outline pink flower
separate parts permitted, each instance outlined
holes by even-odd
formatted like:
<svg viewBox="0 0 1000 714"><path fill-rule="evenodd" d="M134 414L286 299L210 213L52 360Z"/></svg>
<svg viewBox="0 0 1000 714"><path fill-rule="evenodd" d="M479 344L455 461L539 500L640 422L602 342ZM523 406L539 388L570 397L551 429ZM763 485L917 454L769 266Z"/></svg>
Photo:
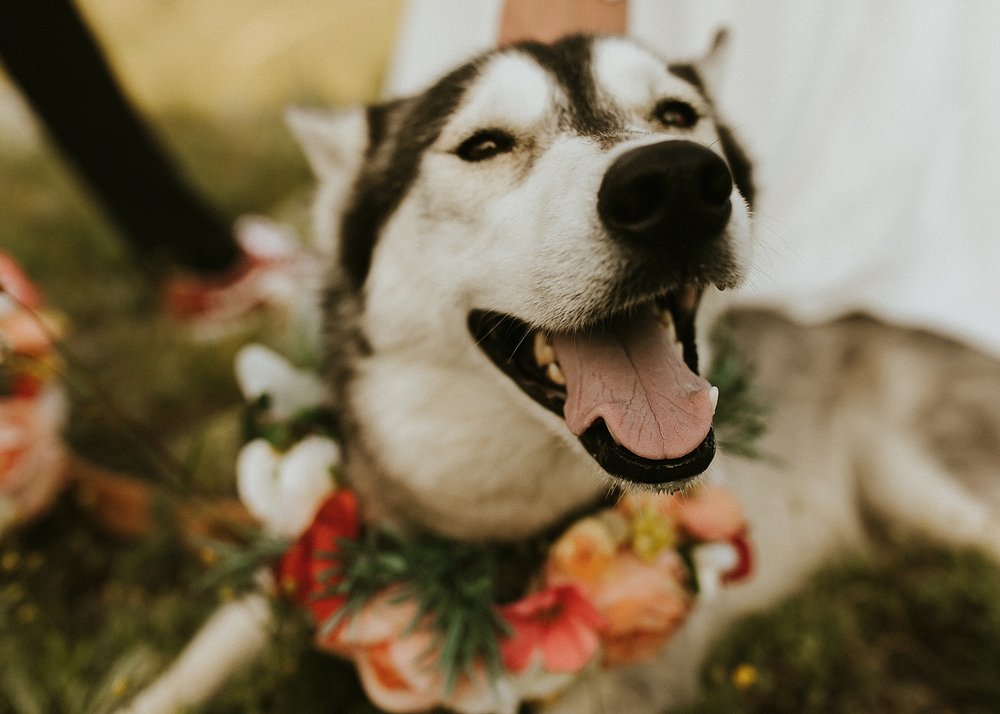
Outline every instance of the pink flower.
<svg viewBox="0 0 1000 714"><path fill-rule="evenodd" d="M38 289L30 280L14 259L7 253L0 251L0 292L5 292L12 296L18 302L28 308L36 308L42 305L43 299Z"/></svg>
<svg viewBox="0 0 1000 714"><path fill-rule="evenodd" d="M689 536L698 540L729 540L745 530L746 524L741 505L728 490L719 485L703 483L688 491L676 494L639 492L626 494L616 509L631 520L651 511L661 514L674 523Z"/></svg>
<svg viewBox="0 0 1000 714"><path fill-rule="evenodd" d="M607 625L602 633L605 665L629 664L655 654L686 617L691 605L691 597L685 586L686 573L683 562L675 551L667 550L648 562L627 551L621 552L612 562L599 581L584 586L587 595Z"/></svg>
<svg viewBox="0 0 1000 714"><path fill-rule="evenodd" d="M586 597L579 585L569 584L556 586L528 596L514 603L500 608L500 612L511 625L514 634L501 642L501 652L505 665L514 672L522 672L527 668L536 652L540 652L545 670L552 672L578 672L591 660L599 647L600 639L598 633L606 627L605 620Z"/></svg>
<svg viewBox="0 0 1000 714"><path fill-rule="evenodd" d="M42 355L51 348L51 340L48 330L42 323L40 310L43 300L41 293L10 256L0 251L0 337L7 346L15 352L24 355L37 356Z"/></svg>
<svg viewBox="0 0 1000 714"><path fill-rule="evenodd" d="M4 513L0 513L0 532L5 523L21 522L39 513L54 499L65 480L65 451L60 434L67 408L64 395L58 387L49 386L33 398L17 397L0 399L0 499Z"/></svg>

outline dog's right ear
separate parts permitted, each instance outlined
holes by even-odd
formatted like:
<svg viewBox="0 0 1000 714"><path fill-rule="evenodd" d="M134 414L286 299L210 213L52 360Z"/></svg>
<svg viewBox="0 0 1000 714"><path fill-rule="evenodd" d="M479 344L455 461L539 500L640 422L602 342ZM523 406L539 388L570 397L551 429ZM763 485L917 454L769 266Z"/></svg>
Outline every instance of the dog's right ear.
<svg viewBox="0 0 1000 714"><path fill-rule="evenodd" d="M357 107L332 111L293 107L286 111L286 121L292 133L298 141L313 171L318 178L325 178L334 173L354 173L360 164L368 143L367 113L364 107Z"/></svg>

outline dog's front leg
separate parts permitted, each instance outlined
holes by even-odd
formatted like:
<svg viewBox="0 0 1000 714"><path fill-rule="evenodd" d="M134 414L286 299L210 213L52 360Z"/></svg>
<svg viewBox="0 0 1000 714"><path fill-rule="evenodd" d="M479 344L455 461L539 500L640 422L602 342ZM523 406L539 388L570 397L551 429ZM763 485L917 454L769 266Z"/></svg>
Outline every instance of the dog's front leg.
<svg viewBox="0 0 1000 714"><path fill-rule="evenodd" d="M259 593L252 593L219 608L182 652L170 668L149 687L137 696L128 707L116 714L172 714L203 703L210 697L237 671L260 654L268 644L272 620L272 608L267 597Z"/></svg>
<svg viewBox="0 0 1000 714"><path fill-rule="evenodd" d="M939 465L932 452L909 438L899 434L880 440L867 451L860 464L860 490L867 503L890 520L913 527L933 538L950 545L979 547L1000 564L1000 517L991 504L979 498Z"/></svg>

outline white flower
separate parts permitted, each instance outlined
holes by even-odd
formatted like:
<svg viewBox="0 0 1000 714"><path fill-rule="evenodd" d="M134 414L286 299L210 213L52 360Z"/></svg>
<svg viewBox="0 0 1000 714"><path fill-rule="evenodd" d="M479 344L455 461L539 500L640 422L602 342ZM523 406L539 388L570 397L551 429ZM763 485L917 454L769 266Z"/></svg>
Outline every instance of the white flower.
<svg viewBox="0 0 1000 714"><path fill-rule="evenodd" d="M325 385L316 374L308 370L296 368L281 355L260 344L250 344L240 349L235 358L236 377L244 397L250 402L265 394L271 398L270 413L275 419L288 419L299 411L320 405L325 400Z"/></svg>
<svg viewBox="0 0 1000 714"><path fill-rule="evenodd" d="M335 487L332 470L339 462L340 455L337 445L330 439L318 436L309 436L299 442L283 455L262 439L253 440L244 446L237 459L237 490L242 501L249 511L262 522L269 533L294 539L307 529L323 502Z"/></svg>
<svg viewBox="0 0 1000 714"><path fill-rule="evenodd" d="M737 566L740 560L738 552L732 544L725 542L715 542L698 545L691 551L700 588L699 596L705 601L713 599L718 593L721 586L722 576Z"/></svg>

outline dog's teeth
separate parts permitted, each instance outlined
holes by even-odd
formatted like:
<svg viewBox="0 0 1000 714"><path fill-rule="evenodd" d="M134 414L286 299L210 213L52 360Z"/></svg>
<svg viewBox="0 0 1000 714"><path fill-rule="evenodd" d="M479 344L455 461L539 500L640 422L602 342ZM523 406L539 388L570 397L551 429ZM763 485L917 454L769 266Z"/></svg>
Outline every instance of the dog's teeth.
<svg viewBox="0 0 1000 714"><path fill-rule="evenodd" d="M719 388L713 385L709 391L709 398L711 403L713 415L714 415L717 409L718 400L719 396Z"/></svg>
<svg viewBox="0 0 1000 714"><path fill-rule="evenodd" d="M556 361L555 351L546 336L540 332L534 333L533 348L534 357L539 367L545 368Z"/></svg>
<svg viewBox="0 0 1000 714"><path fill-rule="evenodd" d="M566 381L565 377L561 369L557 363L553 361L547 366L546 373L547 378L552 382L558 385L565 385Z"/></svg>

